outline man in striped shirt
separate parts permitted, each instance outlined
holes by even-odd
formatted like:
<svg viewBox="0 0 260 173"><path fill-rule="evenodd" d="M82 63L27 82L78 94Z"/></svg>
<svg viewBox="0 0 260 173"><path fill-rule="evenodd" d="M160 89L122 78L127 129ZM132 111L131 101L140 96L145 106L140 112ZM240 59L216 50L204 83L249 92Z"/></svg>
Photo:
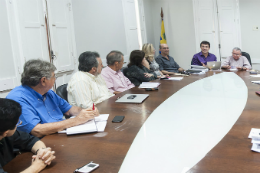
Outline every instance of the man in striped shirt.
<svg viewBox="0 0 260 173"><path fill-rule="evenodd" d="M88 52L83 52L79 57L79 65L78 67L79 71L74 74L70 80L68 84L67 91L68 89L68 100L70 104L74 106L78 106L82 108L86 108L90 107L94 104L97 104L115 95L109 91L106 85L106 83L102 76L103 75L100 75L103 65L102 66L102 61L98 53L97 52L93 52L87 51Z"/></svg>

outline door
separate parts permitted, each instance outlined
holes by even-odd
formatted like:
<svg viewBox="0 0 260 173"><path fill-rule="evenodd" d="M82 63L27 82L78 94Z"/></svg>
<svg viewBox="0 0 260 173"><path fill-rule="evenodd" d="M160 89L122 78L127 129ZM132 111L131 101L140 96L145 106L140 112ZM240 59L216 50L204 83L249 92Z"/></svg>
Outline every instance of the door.
<svg viewBox="0 0 260 173"><path fill-rule="evenodd" d="M125 27L127 42L127 54L130 55L131 51L134 50L139 50L139 46L137 28L137 24L136 15L135 4L134 0L123 0L124 18Z"/></svg>
<svg viewBox="0 0 260 173"><path fill-rule="evenodd" d="M14 50L14 45L12 44L11 31L11 27L9 26L12 26L11 21L10 10L8 14L8 10L11 8L11 4L8 1L2 0L0 2L0 39L0 69L0 91L12 90L17 84L17 80L18 81L16 69L16 64ZM5 97L8 93L3 94L1 91L0 95L1 97Z"/></svg>
<svg viewBox="0 0 260 173"><path fill-rule="evenodd" d="M218 36L218 26L216 12L216 8L215 4L213 0L194 0L194 18L196 34L196 48L197 52L201 52L200 45L201 41L206 41L210 42L210 53L214 53L219 60L219 54L218 41L219 43Z"/></svg>
<svg viewBox="0 0 260 173"><path fill-rule="evenodd" d="M219 26L220 30L219 34L220 34L221 55L222 57L226 57L231 56L232 49L235 47L241 47L238 35L239 36L241 34L238 34L240 30L239 29L240 27L239 20L235 20L238 18L237 14L238 6L236 6L236 0L217 0L217 4L219 17Z"/></svg>
<svg viewBox="0 0 260 173"><path fill-rule="evenodd" d="M74 36L72 34L71 20L72 14L72 5L70 1L71 0L47 0L48 13L49 19L49 24L52 44L52 48L53 52L56 57L54 60L54 63L57 68L58 72L63 72L70 71L74 70L74 55L76 56L73 50L73 40Z"/></svg>
<svg viewBox="0 0 260 173"><path fill-rule="evenodd" d="M25 62L31 59L42 59L48 61L50 61L48 52L48 48L46 31L45 23L44 19L43 6L42 0L24 0L22 1L17 1L17 8L19 15L20 31L22 50L22 55L24 59L24 63Z"/></svg>

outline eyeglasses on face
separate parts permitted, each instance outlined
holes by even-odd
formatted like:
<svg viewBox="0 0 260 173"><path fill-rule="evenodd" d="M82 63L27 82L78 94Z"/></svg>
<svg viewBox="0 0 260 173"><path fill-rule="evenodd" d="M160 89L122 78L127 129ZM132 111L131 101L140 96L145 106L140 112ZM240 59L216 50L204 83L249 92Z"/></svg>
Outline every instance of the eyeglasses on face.
<svg viewBox="0 0 260 173"><path fill-rule="evenodd" d="M161 48L164 49L169 49L169 47L163 47L165 48Z"/></svg>

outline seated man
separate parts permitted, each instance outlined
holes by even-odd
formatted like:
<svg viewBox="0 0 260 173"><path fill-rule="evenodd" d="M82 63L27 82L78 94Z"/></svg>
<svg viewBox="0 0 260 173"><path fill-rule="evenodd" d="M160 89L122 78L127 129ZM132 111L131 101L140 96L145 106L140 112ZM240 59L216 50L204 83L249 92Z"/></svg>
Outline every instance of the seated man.
<svg viewBox="0 0 260 173"><path fill-rule="evenodd" d="M79 65L78 67L79 71L74 74L70 80L68 84L67 91L68 89L68 99L70 104L85 108L91 107L94 104L92 103L97 104L109 98L114 95L108 89L106 85L106 83L102 76L103 75L100 75L103 65L102 66L102 61L98 53L94 52L86 51L88 52L83 52L79 57Z"/></svg>
<svg viewBox="0 0 260 173"><path fill-rule="evenodd" d="M123 55L121 52L117 51L112 51L106 57L108 66L103 69L101 73L106 82L106 84L110 92L117 94L124 91L129 89L135 87L135 85L131 83L131 81L126 77L124 75L121 71L120 69L123 67L124 59Z"/></svg>
<svg viewBox="0 0 260 173"><path fill-rule="evenodd" d="M169 75L180 72L184 71L184 69L183 69L174 61L173 57L169 56L169 48L167 44L160 44L159 47L160 52L161 50L161 54L156 57L155 59L158 64L159 64L159 70L164 74L169 74Z"/></svg>
<svg viewBox="0 0 260 173"><path fill-rule="evenodd" d="M55 159L54 152L53 150L52 152L50 147L46 148L45 144L36 137L32 136L28 133L16 130L17 126L20 126L21 121L19 121L19 117L22 111L20 104L12 100L8 99L0 98L0 173L6 173L2 167L15 158L15 154L13 152L14 147L22 151L30 151L34 153L32 157L32 161L31 166L26 169L21 173L38 173L48 165L50 165L52 160Z"/></svg>
<svg viewBox="0 0 260 173"><path fill-rule="evenodd" d="M18 130L24 131L38 137L43 137L41 136L52 134L70 127L84 123L98 115L98 110L94 111L90 109L86 110L82 110L82 108L70 105L64 100L54 93L51 89L55 83L56 77L54 73L56 67L51 63L40 60L31 60L26 62L24 66L24 70L21 77L21 81L22 85L15 88L7 95L7 98L17 101L22 107L22 113L20 119L22 123L18 128ZM76 116L76 118L69 119L65 120L63 118L63 114L70 116Z"/></svg>
<svg viewBox="0 0 260 173"><path fill-rule="evenodd" d="M235 47L232 52L232 56L227 57L227 59L223 61L222 66L223 69L237 68L239 70L244 70L251 69L251 66L247 58L243 56L242 57L242 52L240 48L236 47Z"/></svg>
<svg viewBox="0 0 260 173"><path fill-rule="evenodd" d="M197 65L207 67L207 62L216 61L217 61L217 59L215 55L210 53L209 52L210 47L210 43L206 41L202 41L200 45L201 50L202 51L194 55L192 61L192 65Z"/></svg>

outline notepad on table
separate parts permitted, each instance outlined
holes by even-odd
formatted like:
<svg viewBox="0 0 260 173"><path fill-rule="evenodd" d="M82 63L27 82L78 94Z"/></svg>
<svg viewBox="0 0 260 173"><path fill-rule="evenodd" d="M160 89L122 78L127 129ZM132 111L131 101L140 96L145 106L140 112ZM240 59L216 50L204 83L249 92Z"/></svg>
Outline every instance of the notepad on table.
<svg viewBox="0 0 260 173"><path fill-rule="evenodd" d="M138 87L141 88L157 88L160 84L161 83L153 82L142 82L142 84Z"/></svg>
<svg viewBox="0 0 260 173"><path fill-rule="evenodd" d="M61 133L66 133L68 135L84 133L101 132L103 132L105 129L107 122L107 120L109 116L109 114L100 114L99 116L95 117L95 121L93 120L91 120L83 124L68 128L65 130L58 132Z"/></svg>

